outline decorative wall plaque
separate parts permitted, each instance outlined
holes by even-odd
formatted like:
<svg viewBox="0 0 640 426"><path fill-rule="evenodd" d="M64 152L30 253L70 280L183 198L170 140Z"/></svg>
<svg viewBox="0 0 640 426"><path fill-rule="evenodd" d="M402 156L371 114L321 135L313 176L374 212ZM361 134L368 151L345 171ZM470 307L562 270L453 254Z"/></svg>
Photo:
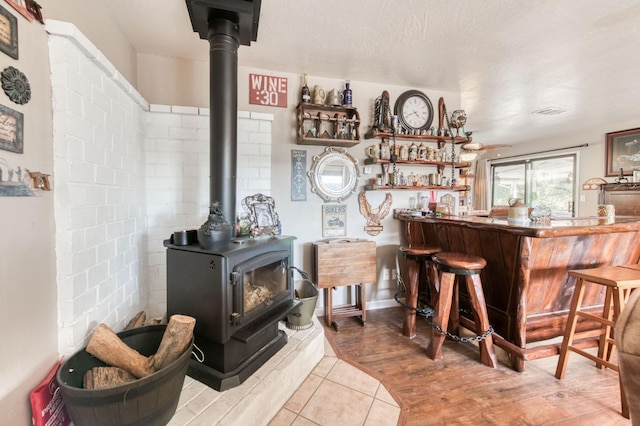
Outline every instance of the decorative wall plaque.
<svg viewBox="0 0 640 426"><path fill-rule="evenodd" d="M335 204L327 205L322 205L322 221L323 219L322 233L323 237L335 237L346 236L347 205Z"/></svg>
<svg viewBox="0 0 640 426"><path fill-rule="evenodd" d="M31 89L27 78L21 71L11 66L5 68L0 75L1 84L4 91L11 101L21 105L29 102L31 95Z"/></svg>
<svg viewBox="0 0 640 426"><path fill-rule="evenodd" d="M364 230L369 234L373 236L378 235L383 230L383 226L379 223L391 212L392 198L392 193L386 193L385 199L377 208L373 209L366 198L366 192L362 191L358 196L360 213L365 217L366 223Z"/></svg>
<svg viewBox="0 0 640 426"><path fill-rule="evenodd" d="M18 35L17 20L15 16L2 6L0 6L0 50L14 59L18 59Z"/></svg>
<svg viewBox="0 0 640 426"><path fill-rule="evenodd" d="M3 105L0 105L0 149L23 154L23 114Z"/></svg>
<svg viewBox="0 0 640 426"><path fill-rule="evenodd" d="M259 105L287 108L288 81L286 77L282 77L254 74L250 74L249 77L250 81L249 94L249 103Z"/></svg>
<svg viewBox="0 0 640 426"><path fill-rule="evenodd" d="M30 22L33 21L34 17L33 16L29 11L26 6L26 1L24 0L4 0L11 6L19 13Z"/></svg>
<svg viewBox="0 0 640 426"><path fill-rule="evenodd" d="M291 150L291 201L306 201L306 160L306 150Z"/></svg>

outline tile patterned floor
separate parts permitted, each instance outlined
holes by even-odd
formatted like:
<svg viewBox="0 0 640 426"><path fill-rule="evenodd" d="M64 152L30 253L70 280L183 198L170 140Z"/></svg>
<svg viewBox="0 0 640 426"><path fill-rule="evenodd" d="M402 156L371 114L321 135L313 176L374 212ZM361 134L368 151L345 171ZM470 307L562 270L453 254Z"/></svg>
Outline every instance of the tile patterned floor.
<svg viewBox="0 0 640 426"><path fill-rule="evenodd" d="M325 355L321 361L271 422L268 426L337 425L346 425L385 426L397 424L400 413L400 407L380 382L360 370L337 358L329 343L325 339Z"/></svg>
<svg viewBox="0 0 640 426"><path fill-rule="evenodd" d="M322 325L314 317L314 326L307 330L294 331L281 327L288 335L288 344L241 385L224 392L219 392L187 376L185 380L177 411L168 426L252 425L286 426L325 425L342 425L385 426L397 424L400 413L400 407L380 382L360 370L337 358L331 346L325 338Z"/></svg>

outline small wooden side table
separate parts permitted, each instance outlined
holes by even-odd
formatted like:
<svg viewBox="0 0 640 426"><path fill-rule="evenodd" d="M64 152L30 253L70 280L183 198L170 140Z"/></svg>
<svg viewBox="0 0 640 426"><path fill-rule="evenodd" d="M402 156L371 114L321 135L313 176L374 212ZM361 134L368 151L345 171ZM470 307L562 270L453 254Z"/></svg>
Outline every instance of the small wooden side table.
<svg viewBox="0 0 640 426"><path fill-rule="evenodd" d="M314 273L314 280L318 287L324 289L324 300L325 318L327 326L333 327L337 331L338 327L333 318L359 316L363 326L366 326L366 300L365 283L376 283L376 245L374 241L344 238L318 241L313 243L315 264ZM332 290L341 286L357 286L355 303L350 306L342 306L334 309L332 299Z"/></svg>

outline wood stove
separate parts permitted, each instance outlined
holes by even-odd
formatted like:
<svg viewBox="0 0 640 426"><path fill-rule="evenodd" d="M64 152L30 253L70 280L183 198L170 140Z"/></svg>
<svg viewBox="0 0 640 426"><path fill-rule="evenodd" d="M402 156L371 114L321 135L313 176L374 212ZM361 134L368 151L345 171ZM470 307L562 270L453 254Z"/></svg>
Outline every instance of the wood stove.
<svg viewBox="0 0 640 426"><path fill-rule="evenodd" d="M278 237L240 238L212 250L205 250L196 244L184 246L167 244L167 316L179 313L196 318L195 345L204 353L204 360L191 359L188 375L220 391L239 385L283 346L287 343L286 333L278 329L278 322L298 306L298 302L294 301L291 266L293 237L277 236Z"/></svg>
<svg viewBox="0 0 640 426"><path fill-rule="evenodd" d="M235 222L236 195L237 133L237 52L240 44L247 45L256 40L261 0L186 0L193 30L210 43L210 202L212 209L208 222L197 232L199 243L192 237L185 242L171 239L164 242L167 249L167 315L182 314L194 317L197 321L194 332L195 346L202 351L204 358L201 362L191 358L187 374L220 391L239 385L287 343L286 334L278 329L278 322L283 319L300 304L293 296L292 274L289 268L293 264L292 251L293 237L278 236L254 238L235 238L228 221ZM195 235L196 231L188 231L188 235Z"/></svg>

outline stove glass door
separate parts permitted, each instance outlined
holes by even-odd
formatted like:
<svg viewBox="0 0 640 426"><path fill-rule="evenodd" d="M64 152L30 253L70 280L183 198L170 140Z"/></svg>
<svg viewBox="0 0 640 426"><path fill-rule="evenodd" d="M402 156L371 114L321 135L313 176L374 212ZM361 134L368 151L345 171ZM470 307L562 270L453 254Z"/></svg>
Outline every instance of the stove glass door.
<svg viewBox="0 0 640 426"><path fill-rule="evenodd" d="M278 251L262 255L248 262L238 265L237 272L241 273L243 290L242 301L242 316L245 317L262 306L269 306L275 302L287 297L289 292L288 281L289 274L288 269L289 258L288 257L289 253L285 251Z"/></svg>

